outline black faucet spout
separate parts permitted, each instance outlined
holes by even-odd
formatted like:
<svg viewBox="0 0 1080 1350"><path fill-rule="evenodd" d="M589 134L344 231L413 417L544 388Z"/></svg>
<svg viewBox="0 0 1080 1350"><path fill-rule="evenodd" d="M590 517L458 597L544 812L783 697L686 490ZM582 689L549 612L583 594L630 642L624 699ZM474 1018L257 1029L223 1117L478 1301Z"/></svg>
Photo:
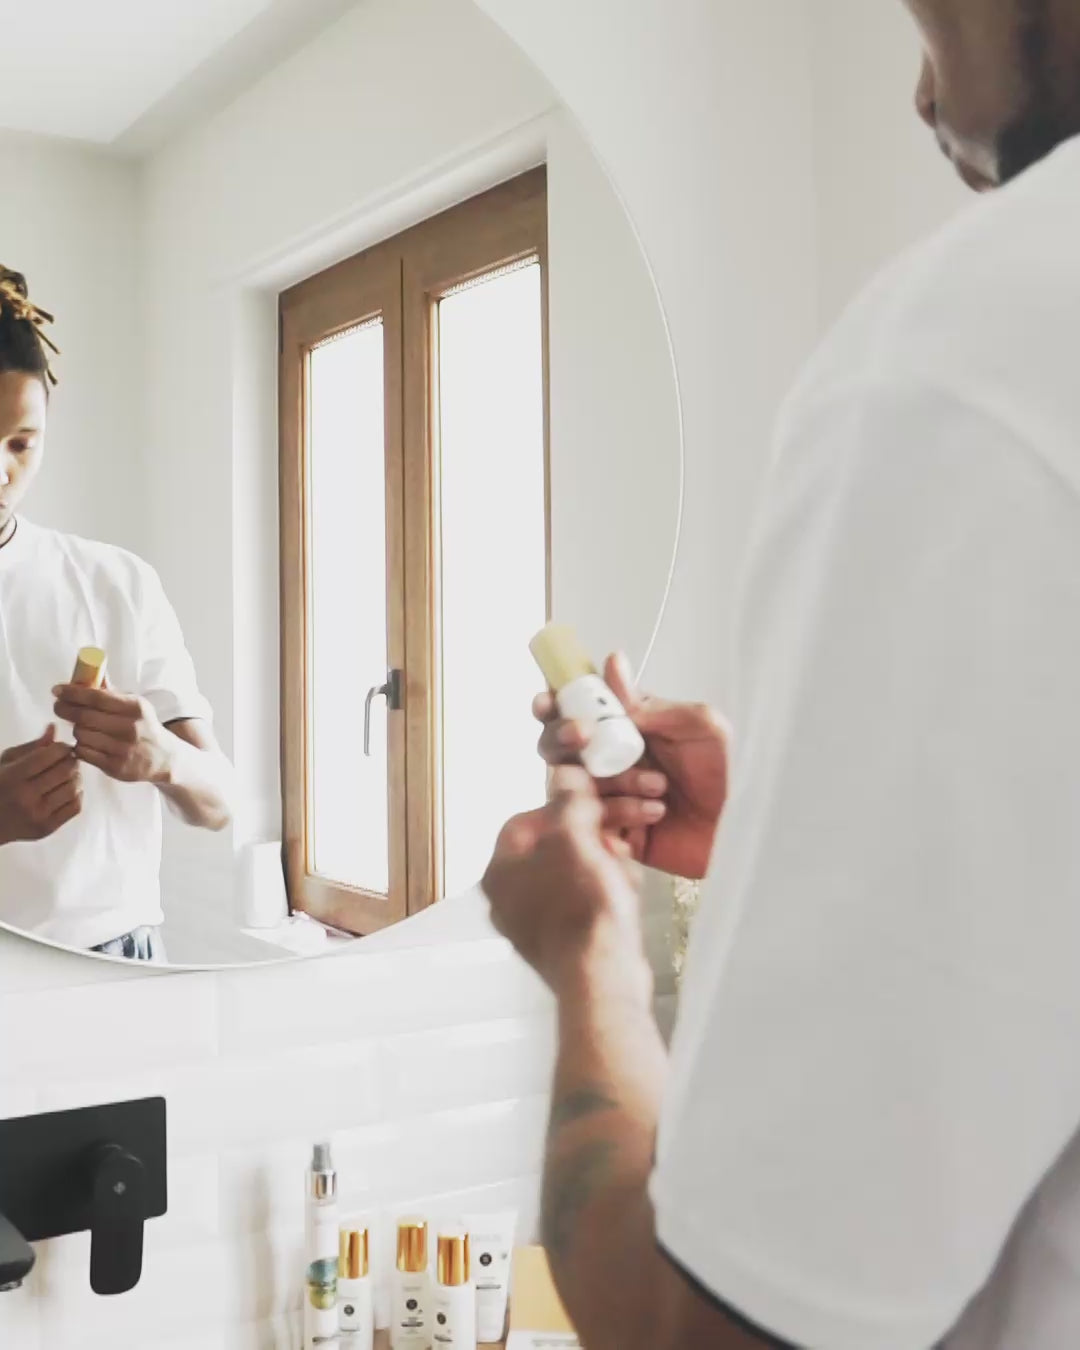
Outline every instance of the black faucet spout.
<svg viewBox="0 0 1080 1350"><path fill-rule="evenodd" d="M32 1248L19 1231L4 1215L0 1213L0 1293L19 1288L32 1269L35 1261L35 1255Z"/></svg>

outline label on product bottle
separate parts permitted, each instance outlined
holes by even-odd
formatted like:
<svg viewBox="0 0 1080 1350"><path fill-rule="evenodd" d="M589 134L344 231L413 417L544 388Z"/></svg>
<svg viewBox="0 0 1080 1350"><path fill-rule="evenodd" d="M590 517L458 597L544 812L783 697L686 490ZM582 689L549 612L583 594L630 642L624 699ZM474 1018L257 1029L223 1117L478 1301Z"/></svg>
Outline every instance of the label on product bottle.
<svg viewBox="0 0 1080 1350"><path fill-rule="evenodd" d="M426 1344L428 1340L428 1311L426 1302L428 1291L426 1275L403 1279L397 1289L394 1310L393 1342L396 1347L403 1344Z"/></svg>

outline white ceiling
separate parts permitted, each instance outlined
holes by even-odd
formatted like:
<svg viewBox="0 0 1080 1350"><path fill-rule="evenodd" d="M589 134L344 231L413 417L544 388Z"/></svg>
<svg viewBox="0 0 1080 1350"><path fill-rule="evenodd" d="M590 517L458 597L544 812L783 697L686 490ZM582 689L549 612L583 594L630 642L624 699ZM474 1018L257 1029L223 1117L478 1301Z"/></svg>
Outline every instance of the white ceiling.
<svg viewBox="0 0 1080 1350"><path fill-rule="evenodd" d="M194 117L224 103L349 8L355 0L0 0L0 129L77 139L130 152L147 150Z"/></svg>

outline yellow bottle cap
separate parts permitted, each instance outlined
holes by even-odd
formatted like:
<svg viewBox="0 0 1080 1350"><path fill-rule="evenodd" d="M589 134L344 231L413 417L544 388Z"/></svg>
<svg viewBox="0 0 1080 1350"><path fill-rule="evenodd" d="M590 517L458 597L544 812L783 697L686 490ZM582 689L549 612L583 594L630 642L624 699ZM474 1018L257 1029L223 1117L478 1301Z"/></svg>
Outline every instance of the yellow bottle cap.
<svg viewBox="0 0 1080 1350"><path fill-rule="evenodd" d="M100 689L104 681L106 665L106 653L97 647L85 647L79 650L71 684L92 689Z"/></svg>
<svg viewBox="0 0 1080 1350"><path fill-rule="evenodd" d="M530 649L548 684L556 693L569 684L582 677L596 674L597 670L573 629L566 625L550 623L532 639Z"/></svg>

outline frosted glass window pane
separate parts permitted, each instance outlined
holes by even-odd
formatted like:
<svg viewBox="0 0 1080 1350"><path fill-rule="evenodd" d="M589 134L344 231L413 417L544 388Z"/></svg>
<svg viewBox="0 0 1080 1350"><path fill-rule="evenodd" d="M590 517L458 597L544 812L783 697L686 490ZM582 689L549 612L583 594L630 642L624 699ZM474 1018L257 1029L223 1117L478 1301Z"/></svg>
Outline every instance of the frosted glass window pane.
<svg viewBox="0 0 1080 1350"><path fill-rule="evenodd" d="M527 644L546 618L546 552L541 299L541 268L536 262L485 280L440 301L438 314L440 419L442 775L445 894L457 895L481 878L499 829L510 815L543 803L546 776L536 753L537 729L529 709L539 681Z"/></svg>
<svg viewBox="0 0 1080 1350"><path fill-rule="evenodd" d="M384 384L383 329L380 321L358 328L315 348L309 356L308 391L309 613L310 865L321 877L378 894L388 894L388 831L386 705L383 699L373 705L371 758L363 755L363 701L367 688L384 684L387 670Z"/></svg>

